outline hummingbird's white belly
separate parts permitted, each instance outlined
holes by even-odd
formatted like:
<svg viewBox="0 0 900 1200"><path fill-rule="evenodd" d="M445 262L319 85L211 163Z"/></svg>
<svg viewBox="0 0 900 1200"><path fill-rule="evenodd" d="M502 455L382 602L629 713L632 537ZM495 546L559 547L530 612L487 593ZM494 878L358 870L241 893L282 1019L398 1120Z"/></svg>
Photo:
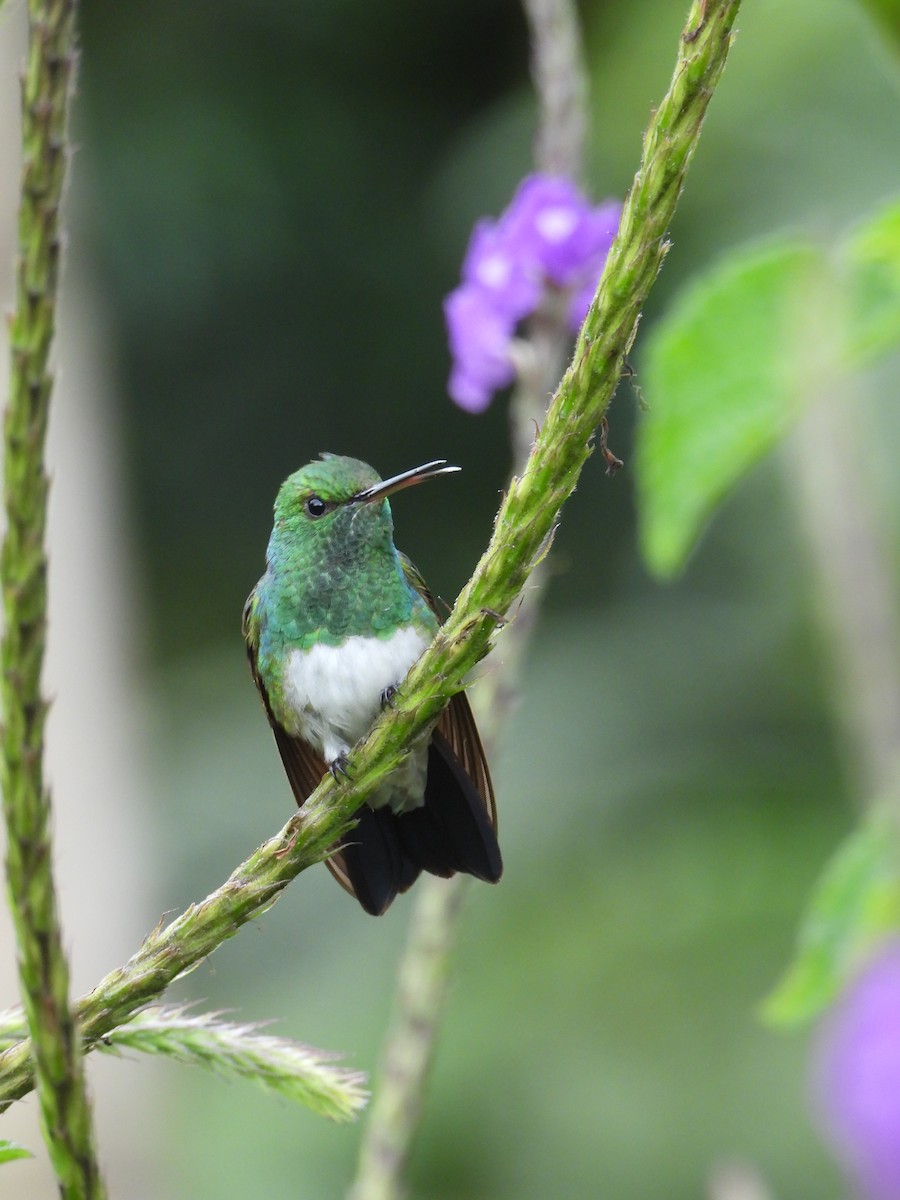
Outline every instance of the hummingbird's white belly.
<svg viewBox="0 0 900 1200"><path fill-rule="evenodd" d="M295 649L290 652L285 669L283 684L284 700L296 718L297 727L289 732L297 734L310 743L329 764L347 752L368 730L381 710L383 693L399 684L427 644L427 639L412 626L406 626L385 639L352 635L340 646L317 645L306 651ZM374 807L389 803L396 812L422 803L427 762L427 746L423 743L391 777L389 786L381 790L368 802Z"/></svg>

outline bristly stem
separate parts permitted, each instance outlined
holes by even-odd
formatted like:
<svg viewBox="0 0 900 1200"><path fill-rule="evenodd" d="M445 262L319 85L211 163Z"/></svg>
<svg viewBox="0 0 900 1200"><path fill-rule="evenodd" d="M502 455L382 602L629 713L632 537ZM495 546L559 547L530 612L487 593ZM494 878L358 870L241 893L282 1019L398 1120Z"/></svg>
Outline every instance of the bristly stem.
<svg viewBox="0 0 900 1200"><path fill-rule="evenodd" d="M289 881L328 850L352 824L353 814L398 764L412 742L424 735L471 669L489 652L499 623L518 596L531 571L546 553L564 501L573 491L618 382L645 303L667 249L666 237L707 107L726 61L740 0L695 0L679 48L674 78L645 134L643 155L599 289L577 341L574 358L556 392L521 477L513 479L496 518L491 541L443 627L365 739L348 757L349 780L338 783L328 775L307 803L277 835L250 856L219 889L164 927L153 931L129 962L106 977L76 1008L87 1047L156 997L177 977L272 904ZM32 1086L27 1041L0 1055L0 1104L23 1094Z"/></svg>
<svg viewBox="0 0 900 1200"><path fill-rule="evenodd" d="M85 1086L82 1051L69 1004L69 971L61 940L51 862L50 801L43 777L44 726L47 709L40 687L46 628L46 558L44 541L48 487L44 464L44 447L52 382L47 361L54 333L60 258L59 212L66 167L66 122L75 64L75 0L30 0L28 56L22 79L22 169L16 268L16 307L10 322L11 367L9 399L4 420L4 490L7 528L0 556L0 580L4 613L1 690L3 718L0 777L7 834L8 889L18 944L21 989L30 1035L45 1138L63 1197L102 1197L103 1189L94 1153L91 1113Z"/></svg>
<svg viewBox="0 0 900 1200"><path fill-rule="evenodd" d="M425 1092L444 1015L450 969L470 880L459 874L449 881L426 876L419 886L398 973L392 1014L381 1052L378 1076L365 1122L355 1181L350 1191L350 1200L393 1200L404 1193L403 1177L424 1106ZM574 0L522 0L530 34L532 74L538 101L538 129L535 145L535 165L541 173L579 179L587 127L587 81L578 15ZM549 395L562 373L569 336L565 298L559 293L550 295L528 324L527 339L520 343L517 386L509 409L513 471L524 470L536 426L543 419ZM504 659L471 693L486 751L492 758L515 701L517 670L532 632L546 574L543 563L530 576L528 595L503 639Z"/></svg>

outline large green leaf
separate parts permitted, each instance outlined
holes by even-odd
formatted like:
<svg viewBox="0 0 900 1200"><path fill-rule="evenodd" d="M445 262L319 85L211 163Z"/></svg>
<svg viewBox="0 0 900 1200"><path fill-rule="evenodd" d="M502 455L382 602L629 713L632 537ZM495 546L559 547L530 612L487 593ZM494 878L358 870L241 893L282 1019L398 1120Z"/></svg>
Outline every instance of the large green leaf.
<svg viewBox="0 0 900 1200"><path fill-rule="evenodd" d="M847 274L848 354L852 362L863 363L894 347L900 342L900 202L894 200L851 232L840 251L840 261Z"/></svg>
<svg viewBox="0 0 900 1200"><path fill-rule="evenodd" d="M642 549L650 570L664 578L679 571L710 514L733 485L779 440L798 414L802 394L795 335L810 297L820 297L829 272L823 255L812 247L792 242L740 250L685 292L656 327L647 345L642 384L650 408L641 428L637 459Z"/></svg>
<svg viewBox="0 0 900 1200"><path fill-rule="evenodd" d="M896 828L892 817L877 811L839 847L816 885L800 929L796 956L780 983L765 1001L761 1012L766 1021L777 1026L790 1026L809 1020L831 1002L870 947L888 931L900 929L900 877Z"/></svg>

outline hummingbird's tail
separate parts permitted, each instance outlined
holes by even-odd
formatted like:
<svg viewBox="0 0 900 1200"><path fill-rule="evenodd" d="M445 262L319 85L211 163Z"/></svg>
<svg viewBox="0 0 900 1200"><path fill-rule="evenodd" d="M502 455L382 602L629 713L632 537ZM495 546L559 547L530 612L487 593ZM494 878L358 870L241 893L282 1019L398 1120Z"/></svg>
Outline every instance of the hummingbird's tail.
<svg viewBox="0 0 900 1200"><path fill-rule="evenodd" d="M496 833L483 798L441 732L436 730L431 741L424 805L399 816L397 822L401 845L407 857L430 873L447 877L458 871L488 882L497 882L502 874L502 860Z"/></svg>
<svg viewBox="0 0 900 1200"><path fill-rule="evenodd" d="M365 911L376 916L384 913L398 893L409 888L418 876L420 869L404 856L396 828L397 818L387 806L374 810L364 804L358 812L356 825L341 843L340 851L327 863L347 889L351 891Z"/></svg>
<svg viewBox="0 0 900 1200"><path fill-rule="evenodd" d="M493 820L483 797L441 731L434 731L429 749L428 772L423 806L397 815L386 806L373 811L364 804L358 815L358 822L342 846L334 866L340 868L361 906L372 915L382 915L399 892L407 891L422 870L445 878L459 871L488 882L497 882L502 874L502 859Z"/></svg>

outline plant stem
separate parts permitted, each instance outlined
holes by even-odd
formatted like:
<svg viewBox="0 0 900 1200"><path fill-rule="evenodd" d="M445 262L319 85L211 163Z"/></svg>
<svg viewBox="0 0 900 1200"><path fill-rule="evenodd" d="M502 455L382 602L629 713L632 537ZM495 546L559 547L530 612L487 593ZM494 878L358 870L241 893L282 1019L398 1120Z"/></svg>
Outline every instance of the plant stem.
<svg viewBox="0 0 900 1200"><path fill-rule="evenodd" d="M59 213L66 166L66 119L75 61L75 0L30 0L28 58L22 81L23 160L16 269L16 307L10 323L11 364L10 393L4 424L4 488L7 529L0 556L0 578L4 615L0 687L3 715L1 777L6 828L8 889L19 950L20 983L30 1035L45 1139L64 1197L100 1197L104 1194L94 1153L91 1113L86 1091L80 1042L69 1006L69 971L62 945L51 862L50 799L43 778L44 727L47 708L39 687L45 645L47 560L44 547L48 483L44 467L44 447L52 382L47 361L54 333L60 257Z"/></svg>
<svg viewBox="0 0 900 1200"><path fill-rule="evenodd" d="M329 775L281 832L251 855L218 890L149 937L129 962L106 977L76 1008L87 1046L161 994L165 987L274 902L287 883L309 864L319 860L352 823L353 814L405 755L409 745L429 732L437 716L470 671L489 652L498 626L547 550L563 503L574 489L592 447L593 438L618 383L642 309L667 249L665 239L708 103L726 61L740 0L695 0L680 46L673 83L652 119L644 141L644 153L601 284L576 345L575 356L557 390L521 477L513 479L498 513L491 541L448 619L364 740L350 754L347 765L352 779L339 784ZM0 1055L0 1102L11 1100L30 1088L29 1044L23 1043Z"/></svg>
<svg viewBox="0 0 900 1200"><path fill-rule="evenodd" d="M420 886L398 972L394 1011L384 1046L378 1079L361 1145L358 1172L349 1194L350 1200L385 1200L398 1194L414 1133L418 1125L424 1100L424 1090L443 1013L451 961L466 889L466 876L458 875L448 881L428 877Z"/></svg>
<svg viewBox="0 0 900 1200"><path fill-rule="evenodd" d="M531 50L531 70L539 105L538 126L535 148L535 164L540 173L564 176L577 181L582 173L584 148L588 127L587 97L588 84L578 12L574 0L523 0L523 7L529 27Z"/></svg>

